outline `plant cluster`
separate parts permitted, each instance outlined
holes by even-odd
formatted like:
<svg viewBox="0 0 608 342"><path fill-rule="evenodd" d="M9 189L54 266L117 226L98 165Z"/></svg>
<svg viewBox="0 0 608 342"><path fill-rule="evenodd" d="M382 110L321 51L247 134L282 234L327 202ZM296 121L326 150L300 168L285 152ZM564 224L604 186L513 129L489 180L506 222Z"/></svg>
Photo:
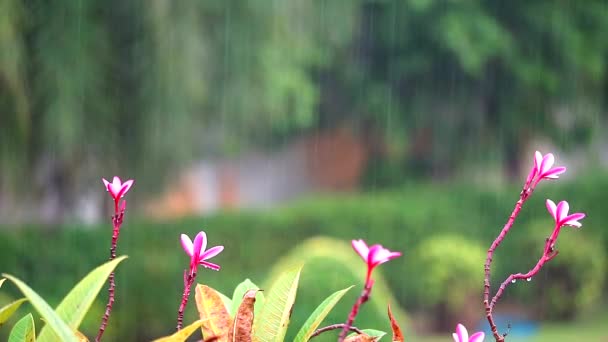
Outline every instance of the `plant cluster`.
<svg viewBox="0 0 608 342"><path fill-rule="evenodd" d="M218 271L222 268L209 260L224 251L224 246L207 247L207 234L201 230L193 239L181 233L181 244L190 261L183 274L184 289L178 309L176 333L155 341L185 341L200 328L205 342L220 341L256 342L261 341L283 341L288 328L296 297L302 266L289 269L278 275L266 293L247 278L236 287L231 298L208 286L199 283L194 287L196 306L200 318L184 327L184 313L200 266ZM46 323L37 336L33 316L29 313L19 320L12 329L9 338L10 342L29 341L88 341L87 337L77 329L107 279L109 283L109 297L95 341L101 341L115 301L115 279L114 270L127 256L116 257L117 244L126 209L126 202L123 198L132 186L133 180L122 181L115 176L112 182L102 179L106 189L114 201L114 213L111 218L113 228L110 252L110 261L93 270L72 289L55 309L26 284L12 275L4 274L0 286L8 279L24 294L24 298L19 299L0 309L0 325L7 321L25 301L29 301ZM500 285L492 298L490 279L493 255L511 229L524 204L542 180L556 179L566 171L566 167L553 167L554 159L552 154L543 155L537 151L532 166L513 211L502 230L488 250L484 268L485 272L483 304L492 335L497 342L504 341L507 334L499 334L493 316L494 308L508 286L520 280L530 281L550 261L558 255L557 240L562 228L566 226L580 228L584 213L569 213L569 204L565 201L555 202L547 198L546 206L555 223L551 234L546 238L542 252L535 266L527 272L511 274ZM369 245L361 238L351 242L353 248L366 264L366 272L362 291L352 307L345 322L320 327L323 320L352 286L335 292L318 305L298 331L294 341L307 341L330 331L339 331L338 342L378 341L386 332L370 329L360 329L354 326L355 320L361 308L370 298L374 284L373 271L379 265L401 256L401 252L388 250L379 244ZM470 334L462 324L457 324L453 338L455 342L482 342L485 337L484 331ZM393 315L389 304L388 315L392 330L392 342L404 341L402 330Z"/></svg>

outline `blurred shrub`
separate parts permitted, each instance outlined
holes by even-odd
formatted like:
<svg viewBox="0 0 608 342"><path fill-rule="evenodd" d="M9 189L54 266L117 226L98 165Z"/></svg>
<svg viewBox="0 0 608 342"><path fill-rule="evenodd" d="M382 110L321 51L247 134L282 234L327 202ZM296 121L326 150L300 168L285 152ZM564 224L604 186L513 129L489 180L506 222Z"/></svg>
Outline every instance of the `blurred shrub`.
<svg viewBox="0 0 608 342"><path fill-rule="evenodd" d="M408 282L412 287L412 296L416 296L421 303L432 306L441 303L445 303L448 310L456 312L466 304L466 298L470 293L479 291L480 277L480 265L483 265L485 258L485 251L478 243L474 243L460 236L451 234L431 237L416 247L407 263L412 267L406 271L415 276L409 277Z"/></svg>
<svg viewBox="0 0 608 342"><path fill-rule="evenodd" d="M480 298L482 289L481 271L485 258L485 250L479 243L470 241L461 236L452 234L430 237L416 247L407 261L408 266L407 273L411 275L407 280L407 287L411 289L408 295L413 297L420 307L434 311L432 316L437 320L435 324L438 329L451 328L455 317L460 316L470 304L470 298Z"/></svg>

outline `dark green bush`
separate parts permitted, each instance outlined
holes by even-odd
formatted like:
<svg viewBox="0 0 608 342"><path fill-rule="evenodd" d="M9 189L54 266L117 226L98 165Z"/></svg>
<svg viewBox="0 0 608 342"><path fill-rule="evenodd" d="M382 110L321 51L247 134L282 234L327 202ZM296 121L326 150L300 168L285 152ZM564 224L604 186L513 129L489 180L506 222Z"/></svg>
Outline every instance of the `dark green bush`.
<svg viewBox="0 0 608 342"><path fill-rule="evenodd" d="M451 329L455 320L462 319L461 315L470 305L470 300L481 298L482 291L480 270L485 260L485 249L477 242L473 242L461 236L452 234L430 237L415 248L407 261L407 273L412 275L404 285L408 295L418 308L431 312L435 320L434 324L437 329Z"/></svg>

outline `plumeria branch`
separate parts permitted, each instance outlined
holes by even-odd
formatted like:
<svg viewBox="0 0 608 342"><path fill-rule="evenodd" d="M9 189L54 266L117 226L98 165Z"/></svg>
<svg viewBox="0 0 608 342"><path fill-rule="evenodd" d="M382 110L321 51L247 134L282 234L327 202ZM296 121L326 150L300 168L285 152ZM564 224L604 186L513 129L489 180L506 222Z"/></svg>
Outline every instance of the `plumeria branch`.
<svg viewBox="0 0 608 342"><path fill-rule="evenodd" d="M120 231L123 221L126 208L126 200L121 200L133 184L134 180L127 180L126 182L122 183L119 177L115 176L112 183L102 178L102 180L107 190L114 201L114 214L112 217L112 222L113 228L109 260L112 260L116 258L117 243ZM109 290L108 288L109 297L99 330L95 340L96 342L100 342L105 331L112 309L115 298L115 274L113 271L109 276Z"/></svg>
<svg viewBox="0 0 608 342"><path fill-rule="evenodd" d="M216 264L206 261L222 252L224 248L223 246L216 246L206 250L207 242L206 232L200 231L195 237L193 242L186 234L181 234L181 243L184 250L191 258L189 270L184 270L184 290L178 311L177 324L176 330L181 330L183 326L183 314L189 298L192 284L193 284L197 274L198 265L218 271L220 270L220 266Z"/></svg>
<svg viewBox="0 0 608 342"><path fill-rule="evenodd" d="M390 260L401 256L401 252L392 252L378 244L368 247L366 243L362 240L352 240L352 247L361 257L367 264L367 270L364 288L361 294L353 306L346 322L343 326L340 334L338 340L340 342L344 341L356 317L361 306L362 305L369 300L374 281L371 277L373 271L375 267Z"/></svg>
<svg viewBox="0 0 608 342"><path fill-rule="evenodd" d="M345 339L349 331L352 326L360 308L363 304L369 300L373 284L373 280L368 281L361 294L353 306L349 315L346 323L342 325L342 330L337 341L341 342Z"/></svg>
<svg viewBox="0 0 608 342"><path fill-rule="evenodd" d="M196 272L191 273L186 270L184 272L184 291L182 296L182 300L180 306L178 310L177 327L176 329L180 331L183 326L183 317L184 311L188 301L192 285L196 277Z"/></svg>
<svg viewBox="0 0 608 342"><path fill-rule="evenodd" d="M335 324L324 327L317 329L314 333L310 335L309 340L325 332L338 329L342 329L347 325L343 323L340 324ZM363 331L356 327L352 326L348 327L349 331L355 332L360 335L364 333Z"/></svg>
<svg viewBox="0 0 608 342"><path fill-rule="evenodd" d="M533 269L524 274L520 273L510 275L500 286L496 294L491 300L490 307L493 309L496 303L502 295L505 289L509 284L514 283L518 280L523 280L530 281L541 269L545 264L554 258L558 254L558 250L555 249L556 242L562 227L566 225L581 228L581 223L577 222L585 217L585 213L575 213L568 216L569 206L567 201L562 201L556 206L554 202L547 198L546 204L548 210L555 220L555 226L553 232L550 237L546 239L544 250L542 255Z"/></svg>
<svg viewBox="0 0 608 342"><path fill-rule="evenodd" d="M550 153L544 156L538 151L535 153L534 164L527 177L517 202L509 218L498 236L493 242L488 250L486 261L484 265L484 299L483 301L487 318L493 335L497 342L504 341L504 336L499 333L492 315L494 306L502 294L508 283L521 278L526 279L536 274L545 263L557 255L552 253L547 253L547 248L545 248L545 252L535 267L529 272L525 274L516 274L509 276L501 286L494 297L490 301L490 287L491 267L494 252L500 245L512 227L524 204L530 197L541 180L548 179L558 179L560 174L566 171L566 167L558 167L552 168L554 161L554 156ZM552 246L548 240L547 245Z"/></svg>

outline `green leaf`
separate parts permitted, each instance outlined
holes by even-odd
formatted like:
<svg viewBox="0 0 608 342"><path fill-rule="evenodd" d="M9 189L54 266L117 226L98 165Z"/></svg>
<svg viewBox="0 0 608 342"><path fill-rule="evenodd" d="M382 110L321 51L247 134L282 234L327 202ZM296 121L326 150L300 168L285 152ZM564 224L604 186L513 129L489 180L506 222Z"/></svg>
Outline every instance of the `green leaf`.
<svg viewBox="0 0 608 342"><path fill-rule="evenodd" d="M308 341L310 337L325 318L333 308L348 290L350 290L353 286L347 288L336 292L331 295L324 300L314 311L305 322L296 336L293 342L303 342Z"/></svg>
<svg viewBox="0 0 608 342"><path fill-rule="evenodd" d="M73 330L78 330L79 326L84 318L101 289L106 282L108 277L118 264L126 258L126 256L121 256L96 268L83 278L64 298L55 310L58 316ZM57 340L57 336L53 336L52 331L45 326L41 329L37 342L51 342Z"/></svg>
<svg viewBox="0 0 608 342"><path fill-rule="evenodd" d="M369 329L361 329L362 332L365 337L371 337L373 341L379 341L382 337L386 335L386 332L380 331L381 330ZM358 335L357 333L353 333L353 334L348 335L348 338L354 337Z"/></svg>
<svg viewBox="0 0 608 342"><path fill-rule="evenodd" d="M204 320L198 320L178 331L172 335L154 340L153 342L184 342L203 324Z"/></svg>
<svg viewBox="0 0 608 342"><path fill-rule="evenodd" d="M232 305L232 300L225 295L218 291L216 291L219 296L221 299L226 309L227 310L229 311L231 309Z"/></svg>
<svg viewBox="0 0 608 342"><path fill-rule="evenodd" d="M32 305L45 320L50 327L57 335L60 341L67 342L78 342L78 340L71 329L38 294L22 281L8 274L3 274L3 276L13 282L21 291L30 302Z"/></svg>
<svg viewBox="0 0 608 342"><path fill-rule="evenodd" d="M2 326L16 311L21 305L23 303L28 300L26 298L22 298L20 299L15 301L1 308L0 309L0 326Z"/></svg>
<svg viewBox="0 0 608 342"><path fill-rule="evenodd" d="M362 331L367 335L371 337L376 337L379 339L388 333L379 330L371 329L363 329Z"/></svg>
<svg viewBox="0 0 608 342"><path fill-rule="evenodd" d="M259 287L255 284L249 279L246 279L235 288L232 298L232 306L230 310L231 317L234 317L239 308L245 294L249 290L259 290ZM254 308L254 314L257 316L264 304L265 299L262 291L258 291L256 295L256 302L257 304Z"/></svg>
<svg viewBox="0 0 608 342"><path fill-rule="evenodd" d="M258 319L254 319L254 325L253 329L255 342L279 342L283 341L289 322L296 295L300 275L302 267L297 267L283 273L276 279L268 293L265 304L262 308Z"/></svg>
<svg viewBox="0 0 608 342"><path fill-rule="evenodd" d="M33 315L29 313L19 320L13 327L9 336L8 342L33 342L36 340L35 335L35 329Z"/></svg>

